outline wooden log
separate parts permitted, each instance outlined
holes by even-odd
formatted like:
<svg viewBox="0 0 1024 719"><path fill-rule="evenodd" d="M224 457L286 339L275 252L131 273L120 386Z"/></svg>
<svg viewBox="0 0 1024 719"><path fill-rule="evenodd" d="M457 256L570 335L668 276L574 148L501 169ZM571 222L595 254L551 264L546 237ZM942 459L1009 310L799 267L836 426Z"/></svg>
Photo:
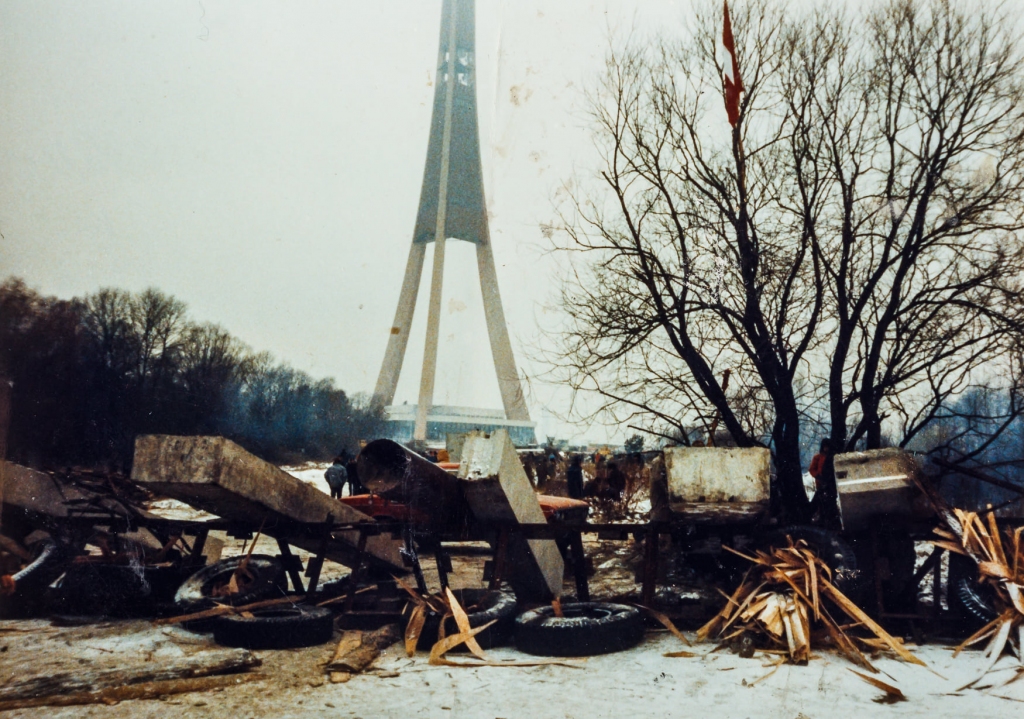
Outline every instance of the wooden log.
<svg viewBox="0 0 1024 719"><path fill-rule="evenodd" d="M371 631L346 631L342 638L331 661L324 668L328 673L341 672L355 673L363 671L373 663L384 649L402 640L402 634L398 624L389 624L379 629Z"/></svg>
<svg viewBox="0 0 1024 719"><path fill-rule="evenodd" d="M229 520L248 523L254 527L264 526L264 533L312 552L318 551L321 545L322 532L295 532L295 524L320 525L331 515L338 524L373 522L371 518L252 454L223 437L187 437L164 435L149 435L136 438L132 480L161 495L171 497ZM368 538L366 552L373 568L392 573L406 573L399 551L402 544L382 534ZM328 545L325 557L347 566L354 566L359 531L336 531Z"/></svg>
<svg viewBox="0 0 1024 719"><path fill-rule="evenodd" d="M32 553L18 542L0 533L0 548L9 553L27 562L31 562L34 558Z"/></svg>
<svg viewBox="0 0 1024 719"><path fill-rule="evenodd" d="M56 670L49 674L20 680L15 676L8 678L0 689L0 702L5 702L81 692L94 692L104 689L148 682L161 682L247 670L260 665L260 660L247 649L213 649L161 662L149 662L135 666L119 666L90 669L87 664L67 671Z"/></svg>
<svg viewBox="0 0 1024 719"><path fill-rule="evenodd" d="M86 692L77 692L24 699L0 701L0 711L46 706L70 706L102 703L109 705L131 700L157 699L161 697L185 693L209 691L261 680L265 677L255 673L240 673L161 681L147 682Z"/></svg>
<svg viewBox="0 0 1024 719"><path fill-rule="evenodd" d="M485 522L542 524L546 522L542 509L507 431L499 430L488 437L469 437L463 447L459 475L464 496L476 519ZM564 564L554 539L526 539L515 532L512 525L507 548L504 571L519 599L523 601L547 601L561 594L564 571Z"/></svg>

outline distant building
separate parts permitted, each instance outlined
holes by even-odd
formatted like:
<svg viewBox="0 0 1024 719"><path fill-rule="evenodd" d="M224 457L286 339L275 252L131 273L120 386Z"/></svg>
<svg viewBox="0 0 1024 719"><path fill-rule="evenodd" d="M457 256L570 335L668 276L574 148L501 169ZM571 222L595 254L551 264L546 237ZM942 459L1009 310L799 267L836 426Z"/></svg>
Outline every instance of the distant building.
<svg viewBox="0 0 1024 719"><path fill-rule="evenodd" d="M428 413L426 441L444 441L448 433L463 433L475 430L489 432L505 428L516 447L536 444L535 430L536 423L526 420L507 420L504 411L499 409L486 409L433 405ZM404 404L385 407L387 422L387 437L395 441L403 443L413 440L417 411L417 404Z"/></svg>

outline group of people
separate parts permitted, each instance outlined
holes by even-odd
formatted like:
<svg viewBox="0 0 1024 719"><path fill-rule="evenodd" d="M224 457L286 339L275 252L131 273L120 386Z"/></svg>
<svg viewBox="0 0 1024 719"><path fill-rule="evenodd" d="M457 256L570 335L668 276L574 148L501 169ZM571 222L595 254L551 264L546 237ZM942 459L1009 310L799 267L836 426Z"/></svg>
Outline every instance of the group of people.
<svg viewBox="0 0 1024 719"><path fill-rule="evenodd" d="M621 501L625 492L628 478L615 461L603 462L604 456L599 454L595 465L595 471L596 477L590 483L584 484L582 464L582 456L577 454L573 456L566 471L567 491L570 498L581 499L588 497Z"/></svg>
<svg viewBox="0 0 1024 719"><path fill-rule="evenodd" d="M588 497L616 500L621 500L626 489L627 478L615 461L603 462L603 455L598 455L595 465L596 478L585 485L581 454L577 454L572 457L566 470L567 492L570 498L581 499ZM810 506L810 513L822 526L838 528L841 524L838 508L838 496L834 466L834 453L830 440L824 438L810 465L809 472L814 479L816 490ZM344 487L349 486L349 496L367 493L359 480L356 458L343 449L324 474L330 488L331 497L342 498ZM434 462L448 462L448 453L442 450L429 457Z"/></svg>
<svg viewBox="0 0 1024 719"><path fill-rule="evenodd" d="M366 490L359 481L356 458L350 455L345 449L340 454L334 458L332 465L325 471L325 478L329 486L332 498L341 498L346 484L349 488L349 496L365 494Z"/></svg>

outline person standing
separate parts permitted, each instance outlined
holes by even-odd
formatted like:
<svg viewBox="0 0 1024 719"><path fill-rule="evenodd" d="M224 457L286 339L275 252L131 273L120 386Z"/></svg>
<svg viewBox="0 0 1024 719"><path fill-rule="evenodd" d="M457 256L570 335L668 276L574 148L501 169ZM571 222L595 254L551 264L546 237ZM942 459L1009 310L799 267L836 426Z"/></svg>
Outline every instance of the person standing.
<svg viewBox="0 0 1024 719"><path fill-rule="evenodd" d="M583 479L582 460L579 454L573 456L570 466L566 469L567 489L570 498L579 499L583 499Z"/></svg>
<svg viewBox="0 0 1024 719"><path fill-rule="evenodd" d="M818 453L813 457L808 471L814 479L816 490L810 506L810 513L812 517L817 513L819 522L822 526L835 530L840 529L842 524L838 508L838 496L834 466L834 452L829 439L823 439Z"/></svg>
<svg viewBox="0 0 1024 719"><path fill-rule="evenodd" d="M367 493L359 478L357 463L357 458L353 455L346 464L346 469L349 487L349 495L353 496Z"/></svg>
<svg viewBox="0 0 1024 719"><path fill-rule="evenodd" d="M622 501L626 490L627 482L627 477L619 467L617 462L610 460L607 464L607 476L606 481L608 489L609 498L615 501Z"/></svg>
<svg viewBox="0 0 1024 719"><path fill-rule="evenodd" d="M344 456L336 456L333 461L332 465L327 469L324 476L329 486L332 498L341 498L343 489L348 480L348 473L346 469Z"/></svg>

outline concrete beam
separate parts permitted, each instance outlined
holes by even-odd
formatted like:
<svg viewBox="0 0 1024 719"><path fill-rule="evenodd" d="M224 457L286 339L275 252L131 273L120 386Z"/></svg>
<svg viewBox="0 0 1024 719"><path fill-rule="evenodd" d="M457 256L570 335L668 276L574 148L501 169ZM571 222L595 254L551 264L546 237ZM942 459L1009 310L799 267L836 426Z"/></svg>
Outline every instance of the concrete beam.
<svg viewBox="0 0 1024 719"><path fill-rule="evenodd" d="M498 430L488 437L470 435L463 446L459 474L465 498L475 517L482 521L512 522L521 524L546 522L543 512L512 442L505 430ZM510 582L519 599L529 601L546 601L561 594L564 570L564 563L554 540L524 539L513 534L510 539L506 564Z"/></svg>
<svg viewBox="0 0 1024 719"><path fill-rule="evenodd" d="M314 535L298 535L275 529L275 523L285 525L290 522L323 523L330 514L339 524L374 520L271 464L249 453L236 444L222 437L194 436L147 435L136 438L132 479L156 494L177 499L226 519L244 522L254 530L264 524L264 533L312 552L319 550L320 538ZM383 534L367 538L366 549L372 564L377 570L405 573L399 552L401 543ZM326 558L347 566L354 566L359 531L335 532L326 552Z"/></svg>

